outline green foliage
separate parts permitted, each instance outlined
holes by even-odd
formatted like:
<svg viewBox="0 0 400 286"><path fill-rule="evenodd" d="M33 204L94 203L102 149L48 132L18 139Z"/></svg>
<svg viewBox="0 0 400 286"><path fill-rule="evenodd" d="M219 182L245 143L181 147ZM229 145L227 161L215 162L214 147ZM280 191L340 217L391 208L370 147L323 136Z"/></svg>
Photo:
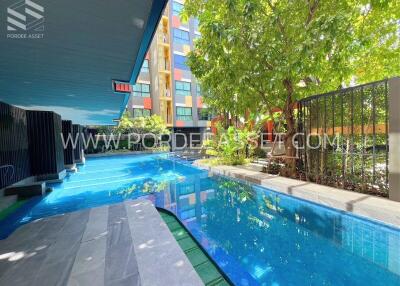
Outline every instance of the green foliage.
<svg viewBox="0 0 400 286"><path fill-rule="evenodd" d="M196 41L195 48L189 55L188 64L196 77L201 81L205 102L214 109L241 116L249 110L256 114L268 111L275 107L279 107L283 110L295 100L318 93L334 90L349 82L355 75L360 83L400 74L399 38L396 34L400 17L400 2L393 0L372 1L362 0L347 0L327 1L309 0L287 1L265 0L186 0L183 15L198 17L202 37Z"/></svg>
<svg viewBox="0 0 400 286"><path fill-rule="evenodd" d="M355 80L359 83L400 74L400 42L399 38L400 0L341 0L331 1L309 0L283 1L273 0L186 0L183 15L198 17L201 36L196 42L195 49L188 55L188 66L201 83L205 103L219 113L242 117L249 112L253 114L273 114L272 109L281 108L285 129L284 142L287 158L295 157L295 150L292 146L292 138L296 132L295 115L295 101L311 95L339 89ZM285 161L287 169L285 173L291 176L295 175L295 161L289 159Z"/></svg>
<svg viewBox="0 0 400 286"><path fill-rule="evenodd" d="M218 126L216 136L211 140L206 141L204 144L207 149L207 153L210 155L217 156L218 160L221 164L234 165L238 165L243 164L247 161L246 159L252 154L256 140L256 133L246 128L242 129L231 126L227 129L224 129L220 126Z"/></svg>
<svg viewBox="0 0 400 286"><path fill-rule="evenodd" d="M266 158L267 155L266 150L265 152L262 148L258 147L254 150L253 155L255 156L253 157L262 158Z"/></svg>
<svg viewBox="0 0 400 286"><path fill-rule="evenodd" d="M158 115L154 115L147 117L138 117L132 118L129 113L125 112L122 117L118 126L117 131L124 134L135 133L139 134L152 133L156 135L161 135L168 134L171 132L167 128L165 123L162 118Z"/></svg>

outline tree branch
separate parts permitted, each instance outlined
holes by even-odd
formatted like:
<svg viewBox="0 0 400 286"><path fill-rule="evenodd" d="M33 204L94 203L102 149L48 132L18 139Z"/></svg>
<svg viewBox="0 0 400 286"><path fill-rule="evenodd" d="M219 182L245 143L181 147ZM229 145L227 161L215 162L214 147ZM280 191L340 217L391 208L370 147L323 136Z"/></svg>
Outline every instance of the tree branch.
<svg viewBox="0 0 400 286"><path fill-rule="evenodd" d="M309 9L308 14L305 25L308 26L311 22L313 20L314 16L319 4L319 0L315 0L312 4L311 2L312 2L311 0L307 0Z"/></svg>

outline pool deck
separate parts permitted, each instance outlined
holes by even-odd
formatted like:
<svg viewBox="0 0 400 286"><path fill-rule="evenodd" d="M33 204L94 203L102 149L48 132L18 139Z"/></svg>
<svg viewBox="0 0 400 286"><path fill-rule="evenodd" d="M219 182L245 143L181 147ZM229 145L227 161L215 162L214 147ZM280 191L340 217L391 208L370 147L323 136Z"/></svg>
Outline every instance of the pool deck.
<svg viewBox="0 0 400 286"><path fill-rule="evenodd" d="M155 208L149 200L130 200L122 203L79 211L50 217L34 221L20 227L6 239L0 241L0 285L11 285L15 286L26 285L140 285L144 286L169 285L195 286L204 285L200 278Z"/></svg>
<svg viewBox="0 0 400 286"><path fill-rule="evenodd" d="M204 165L201 161L195 161L193 165L208 170L210 174L218 174L240 179L256 184L261 185L272 190L336 209L350 212L360 216L386 223L396 227L400 227L400 203L386 199L365 194L353 192L299 180L291 179L275 175L272 175L260 172L260 168L254 165L240 166L214 166L212 167Z"/></svg>

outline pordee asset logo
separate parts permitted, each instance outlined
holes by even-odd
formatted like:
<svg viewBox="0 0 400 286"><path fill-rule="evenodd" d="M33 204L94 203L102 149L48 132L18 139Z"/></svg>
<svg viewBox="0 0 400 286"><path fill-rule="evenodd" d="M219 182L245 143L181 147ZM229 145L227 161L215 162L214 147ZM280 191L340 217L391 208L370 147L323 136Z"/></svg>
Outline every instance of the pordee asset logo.
<svg viewBox="0 0 400 286"><path fill-rule="evenodd" d="M40 39L44 37L44 20L45 22L44 14L45 10L44 7L30 0L22 0L12 5L7 8L7 38L14 39Z"/></svg>

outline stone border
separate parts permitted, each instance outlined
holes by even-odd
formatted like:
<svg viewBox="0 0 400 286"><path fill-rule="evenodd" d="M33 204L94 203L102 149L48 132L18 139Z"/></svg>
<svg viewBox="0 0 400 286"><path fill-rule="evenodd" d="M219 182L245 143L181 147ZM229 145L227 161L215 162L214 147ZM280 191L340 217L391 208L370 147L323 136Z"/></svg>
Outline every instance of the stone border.
<svg viewBox="0 0 400 286"><path fill-rule="evenodd" d="M325 206L343 211L346 211L370 219L379 221L393 226L399 228L400 226L400 203L387 199L359 193L344 190L308 182L262 173L254 166L249 165L245 166L227 166L223 165L210 167L205 165L200 161L195 161L193 165L207 170L212 174L223 175L244 180L252 183L257 184L277 192L283 193L291 196L309 201Z"/></svg>

